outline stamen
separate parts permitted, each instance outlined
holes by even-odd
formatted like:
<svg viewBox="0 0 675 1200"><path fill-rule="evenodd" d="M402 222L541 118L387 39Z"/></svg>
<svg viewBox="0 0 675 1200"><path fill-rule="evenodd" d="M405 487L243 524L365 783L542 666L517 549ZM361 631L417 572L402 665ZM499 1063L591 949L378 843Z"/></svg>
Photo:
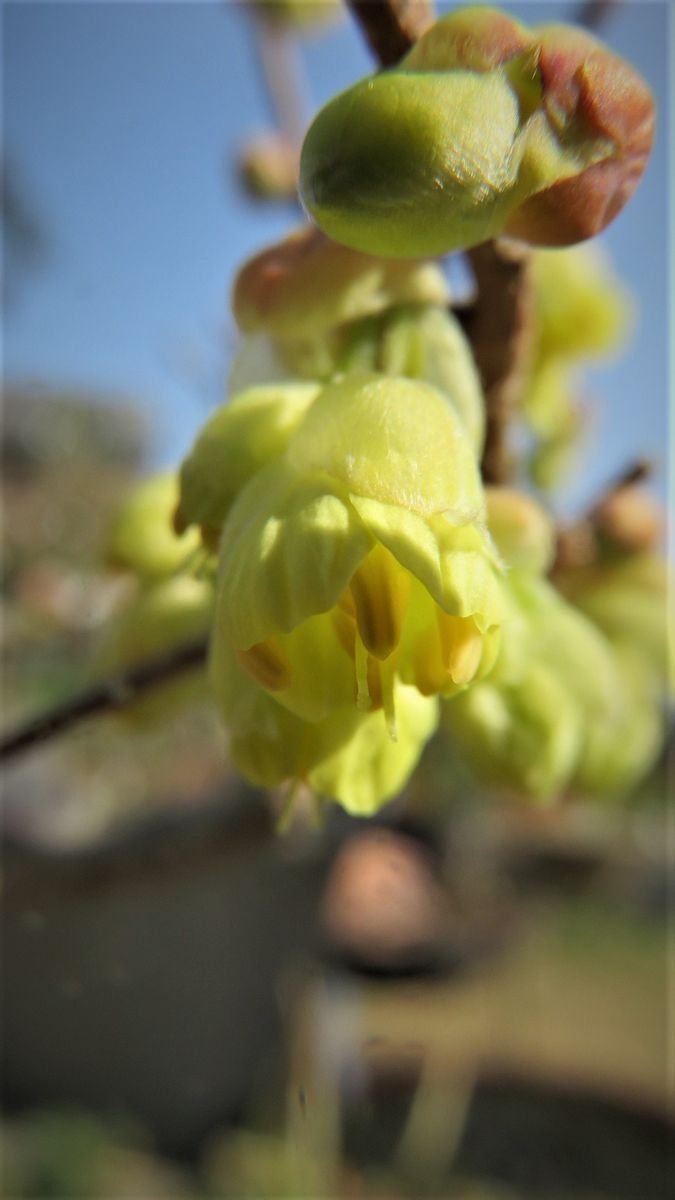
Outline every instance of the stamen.
<svg viewBox="0 0 675 1200"><path fill-rule="evenodd" d="M358 631L355 640L355 669L357 688L356 706L359 711L369 711L371 707L371 700L368 679L368 653Z"/></svg>
<svg viewBox="0 0 675 1200"><path fill-rule="evenodd" d="M397 565L391 556L382 546L376 546L364 560L352 578L350 586L359 633L367 649L379 660L385 660L399 643L402 625L408 602L410 580L408 574Z"/></svg>
<svg viewBox="0 0 675 1200"><path fill-rule="evenodd" d="M481 661L483 638L472 618L452 617L438 610L438 620L444 665L452 681L459 685L469 683L475 676Z"/></svg>
<svg viewBox="0 0 675 1200"><path fill-rule="evenodd" d="M253 678L265 688L271 691L278 691L289 687L291 682L291 667L279 645L272 638L257 644L244 651L238 651L238 657L240 662Z"/></svg>
<svg viewBox="0 0 675 1200"><path fill-rule="evenodd" d="M393 657L380 664L380 677L382 700L382 704L387 731L392 742L397 742L398 736L395 702L394 685L395 671Z"/></svg>
<svg viewBox="0 0 675 1200"><path fill-rule="evenodd" d="M287 833L293 821L294 812L296 801L303 782L297 777L289 783L283 800L282 807L276 822L276 832L280 835Z"/></svg>

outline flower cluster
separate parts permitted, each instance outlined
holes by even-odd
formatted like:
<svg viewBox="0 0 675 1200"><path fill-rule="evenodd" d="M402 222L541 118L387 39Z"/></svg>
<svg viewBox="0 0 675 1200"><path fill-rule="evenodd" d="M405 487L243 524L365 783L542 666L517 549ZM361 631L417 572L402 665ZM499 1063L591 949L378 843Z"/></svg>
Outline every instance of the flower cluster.
<svg viewBox="0 0 675 1200"><path fill-rule="evenodd" d="M109 557L139 579L137 596L111 635L109 663L211 628L210 685L230 735L231 757L249 779L263 786L306 785L356 814L369 815L402 788L440 719L454 754L491 785L543 800L566 792L623 792L648 769L661 743L665 582L646 505L617 496L593 517L597 552L589 561L564 565L549 514L519 490L483 486L479 465L485 439L485 401L472 351L452 311L445 273L423 255L471 246L504 231L539 245L565 245L591 236L616 214L636 184L652 142L652 102L643 81L587 34L557 27L529 30L494 9L459 10L438 21L395 69L356 85L318 114L303 151L302 185L305 202L325 232L305 229L245 263L235 282L231 306L244 339L230 374L228 402L209 417L175 478L151 480L131 499L111 536ZM576 361L611 349L625 332L627 306L610 277L586 249L533 253L534 345L516 405L538 440L539 470L573 441L576 419L569 378ZM196 554L203 565L199 579L189 569Z"/></svg>

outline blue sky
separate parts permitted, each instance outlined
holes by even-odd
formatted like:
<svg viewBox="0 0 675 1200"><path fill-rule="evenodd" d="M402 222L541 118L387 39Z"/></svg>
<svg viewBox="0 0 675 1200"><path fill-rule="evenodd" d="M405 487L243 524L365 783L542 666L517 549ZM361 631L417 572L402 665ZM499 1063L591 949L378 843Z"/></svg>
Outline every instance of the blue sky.
<svg viewBox="0 0 675 1200"><path fill-rule="evenodd" d="M155 430L155 464L175 463L185 453L209 406L222 399L226 365L236 337L228 311L229 288L237 267L248 255L289 231L298 222L294 207L253 204L240 192L234 168L236 154L249 135L268 130L273 120L257 59L252 25L243 5L231 3L40 3L11 1L4 5L4 138L10 159L50 242L46 261L27 276L5 319L5 378L32 384L119 393L135 398L151 413ZM643 73L656 93L661 117L652 161L636 196L601 239L637 298L638 328L621 361L589 371L587 391L600 399L584 473L569 494L571 504L580 502L636 455L647 454L664 464L666 439L668 265L667 252L667 156L668 4L656 1L619 5L602 32L604 39ZM302 40L310 112L372 67L358 30L346 16L341 24ZM568 19L575 9L565 4L510 5L509 11L527 22Z"/></svg>

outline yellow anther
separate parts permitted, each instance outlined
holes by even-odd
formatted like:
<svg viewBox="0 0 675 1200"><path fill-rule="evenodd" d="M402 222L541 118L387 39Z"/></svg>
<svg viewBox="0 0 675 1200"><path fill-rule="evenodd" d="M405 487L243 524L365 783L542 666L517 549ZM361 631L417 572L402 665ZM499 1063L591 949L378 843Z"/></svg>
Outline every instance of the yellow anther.
<svg viewBox="0 0 675 1200"><path fill-rule="evenodd" d="M290 665L278 644L275 640L270 638L264 642L258 643L247 650L238 652L238 657L241 663L253 678L264 687L271 691L280 691L290 686L291 680L291 672Z"/></svg>
<svg viewBox="0 0 675 1200"><path fill-rule="evenodd" d="M367 650L381 661L387 658L399 643L409 595L409 576L383 547L378 545L368 555L352 578L350 588L354 604L359 634Z"/></svg>
<svg viewBox="0 0 675 1200"><path fill-rule="evenodd" d="M467 684L474 678L480 664L483 644L482 636L471 617L464 618L450 616L438 609L437 614L443 664L451 680L456 684Z"/></svg>

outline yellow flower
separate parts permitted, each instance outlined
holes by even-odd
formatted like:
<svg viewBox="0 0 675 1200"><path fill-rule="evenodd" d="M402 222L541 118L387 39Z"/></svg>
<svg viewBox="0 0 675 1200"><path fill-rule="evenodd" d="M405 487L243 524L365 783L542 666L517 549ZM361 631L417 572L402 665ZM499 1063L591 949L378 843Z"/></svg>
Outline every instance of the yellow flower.
<svg viewBox="0 0 675 1200"><path fill-rule="evenodd" d="M322 721L336 708L384 709L390 732L395 735L396 680L415 686L422 695L451 694L487 672L495 658L501 609L501 591L496 556L484 525L484 500L475 458L459 420L436 389L406 380L356 373L323 389L289 441L285 455L258 472L233 504L220 544L216 626L248 672L284 706L306 721Z"/></svg>

